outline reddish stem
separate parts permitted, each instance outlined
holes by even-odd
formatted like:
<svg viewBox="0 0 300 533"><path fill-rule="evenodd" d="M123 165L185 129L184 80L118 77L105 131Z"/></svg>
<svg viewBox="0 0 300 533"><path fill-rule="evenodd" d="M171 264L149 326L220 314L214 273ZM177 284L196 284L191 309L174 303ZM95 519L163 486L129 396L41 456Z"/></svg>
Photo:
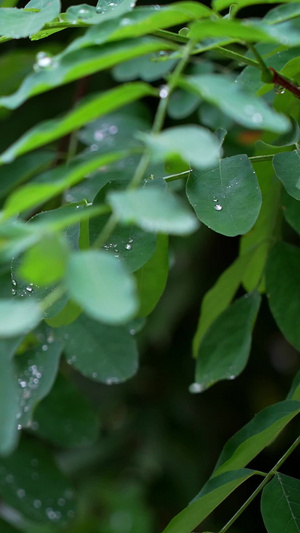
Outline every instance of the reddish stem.
<svg viewBox="0 0 300 533"><path fill-rule="evenodd" d="M282 76L271 67L269 67L273 74L273 78L272 81L274 84L282 86L290 92L294 94L299 100L300 98L300 87L299 87L288 80Z"/></svg>

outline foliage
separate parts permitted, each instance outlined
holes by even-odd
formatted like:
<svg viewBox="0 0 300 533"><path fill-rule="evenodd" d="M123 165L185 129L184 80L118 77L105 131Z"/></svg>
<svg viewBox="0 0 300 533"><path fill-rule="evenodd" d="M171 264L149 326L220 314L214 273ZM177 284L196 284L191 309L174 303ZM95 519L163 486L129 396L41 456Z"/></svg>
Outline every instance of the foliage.
<svg viewBox="0 0 300 533"><path fill-rule="evenodd" d="M262 301L266 301L281 333L293 347L300 351L299 316L300 312L299 109L300 4L286 0L259 17L245 17L242 8L264 3L257 0L213 0L211 7L195 2L178 2L163 6L135 6L133 0L99 0L97 5L72 5L62 12L59 0L32 0L23 8L15 7L15 0L2 0L0 10L1 71L6 73L0 84L0 116L5 134L0 142L0 258L1 262L0 337L0 480L2 531L67 531L152 532L152 521L141 495L134 486L127 491L108 484L100 490L99 499L120 511L109 521L87 523L68 476L68 460L74 464L77 459L60 460L57 450L86 449L94 455L99 433L99 420L88 389L95 384L116 385L134 376L138 367L137 335L147 329L147 319L162 297L172 265L172 236L188 239L210 227L213 233L239 238L239 253L203 297L198 325L194 334L195 380L189 391L198 394L220 381L237 378L247 365L251 349L252 334ZM298 436L271 470L262 473L251 462L272 443L300 411L299 372L286 399L265 407L225 444L213 473L193 501L163 527L165 533L192 533L226 498L249 479L263 477L249 497L219 531L225 533L262 490L261 512L267 533L300 531L300 481L278 471L300 441ZM125 514L131 506L135 509L134 522ZM92 381L83 388L80 375Z"/></svg>

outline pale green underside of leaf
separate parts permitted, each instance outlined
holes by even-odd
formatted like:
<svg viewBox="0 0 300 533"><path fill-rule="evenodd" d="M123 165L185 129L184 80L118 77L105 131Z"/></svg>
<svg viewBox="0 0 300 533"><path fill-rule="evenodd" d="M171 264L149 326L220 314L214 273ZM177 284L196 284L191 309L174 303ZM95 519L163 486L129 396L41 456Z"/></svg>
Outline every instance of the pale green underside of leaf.
<svg viewBox="0 0 300 533"><path fill-rule="evenodd" d="M268 533L300 533L300 480L277 472L274 477L266 486L263 491L261 501L261 511L265 527Z"/></svg>
<svg viewBox="0 0 300 533"><path fill-rule="evenodd" d="M218 139L207 129L200 126L192 125L184 125L166 129L162 133L154 134L140 133L138 138L142 139L149 148L153 162L160 162L172 157L176 154L186 161L192 166L198 168L206 168L217 163L220 156L220 145Z"/></svg>
<svg viewBox="0 0 300 533"><path fill-rule="evenodd" d="M0 98L0 106L12 109L16 108L29 98L37 94L42 93L51 89L111 67L124 61L156 51L173 49L177 46L160 39L152 37L146 37L139 39L134 39L105 46L105 49L98 46L89 47L71 52L61 57L53 58L53 64L47 68L32 73L25 79L17 92L9 96ZM116 103L115 107L111 107L107 112L120 106ZM118 96L116 93L116 98L118 101Z"/></svg>
<svg viewBox="0 0 300 533"><path fill-rule="evenodd" d="M34 127L26 133L0 156L0 163L8 163L20 155L24 153L28 152L62 137L67 134L80 128L87 123L127 104L143 97L153 95L154 92L150 85L140 82L136 82L123 85L101 94L92 95L83 100L78 106L63 117L43 122Z"/></svg>
<svg viewBox="0 0 300 533"><path fill-rule="evenodd" d="M134 278L127 272L123 264L118 262L116 258L108 254L104 251L89 250L75 253L71 256L66 274L65 283L73 300L79 304L88 315L97 320L100 320L108 324L121 324L131 319L138 309L138 303L136 294Z"/></svg>
<svg viewBox="0 0 300 533"><path fill-rule="evenodd" d="M31 301L25 301L13 299L2 299L0 302L0 339L4 339L27 333L36 326L42 318L42 314L37 302L32 299Z"/></svg>
<svg viewBox="0 0 300 533"><path fill-rule="evenodd" d="M296 401L283 401L266 408L261 411L246 425L231 438L226 444L222 451L214 471L214 477L224 472L234 470L245 466L269 444L300 411L300 402Z"/></svg>
<svg viewBox="0 0 300 533"><path fill-rule="evenodd" d="M40 11L36 12L31 12L24 9L10 8L0 8L0 36L18 39L18 38L27 37L39 31L46 23L50 22L60 14L60 0L31 0L26 6L27 9L36 9Z"/></svg>
<svg viewBox="0 0 300 533"><path fill-rule="evenodd" d="M198 224L197 220L189 209L181 200L173 194L153 187L151 188L120 192L112 192L108 194L108 201L112 207L113 211L119 218L122 223L133 224L137 225L146 231L166 233L177 235L183 235L191 233L198 228Z"/></svg>
<svg viewBox="0 0 300 533"><path fill-rule="evenodd" d="M245 481L254 475L256 472L248 469L242 469L222 474L216 478L209 481L205 486L204 490L197 497L196 501L194 501L187 507L171 520L168 526L164 529L163 533L191 533L217 506L239 486Z"/></svg>
<svg viewBox="0 0 300 533"><path fill-rule="evenodd" d="M287 118L271 109L263 100L256 97L252 94L242 90L233 83L235 82L220 75L214 74L210 75L188 76L179 80L180 85L187 90L195 93L205 100L216 106L225 114L238 123L248 128L257 130L264 129L280 133L283 133L290 129L290 124Z"/></svg>

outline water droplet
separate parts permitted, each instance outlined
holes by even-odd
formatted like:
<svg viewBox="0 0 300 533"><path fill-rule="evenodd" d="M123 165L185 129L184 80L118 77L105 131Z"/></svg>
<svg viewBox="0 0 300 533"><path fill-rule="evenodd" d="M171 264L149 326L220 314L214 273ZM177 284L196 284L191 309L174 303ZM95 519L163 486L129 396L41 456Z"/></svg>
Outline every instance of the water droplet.
<svg viewBox="0 0 300 533"><path fill-rule="evenodd" d="M17 490L17 496L20 498L24 498L26 493L25 494L25 490L20 488L20 489Z"/></svg>
<svg viewBox="0 0 300 533"><path fill-rule="evenodd" d="M57 502L60 507L61 505L61 507L65 505L66 501L64 498L59 498Z"/></svg>
<svg viewBox="0 0 300 533"><path fill-rule="evenodd" d="M252 117L252 121L255 123L261 123L263 119L262 115L259 113L254 113Z"/></svg>
<svg viewBox="0 0 300 533"><path fill-rule="evenodd" d="M95 380L98 376L99 375L95 372L94 373L93 371L92 376Z"/></svg>
<svg viewBox="0 0 300 533"><path fill-rule="evenodd" d="M119 383L119 379L115 377L110 377L112 378L108 378L105 380L105 384L108 385L117 384Z"/></svg>
<svg viewBox="0 0 300 533"><path fill-rule="evenodd" d="M279 85L275 85L274 88L276 94L284 94L285 92L285 88Z"/></svg>
<svg viewBox="0 0 300 533"><path fill-rule="evenodd" d="M218 202L217 198L215 196L213 200L214 202Z"/></svg>
<svg viewBox="0 0 300 533"><path fill-rule="evenodd" d="M11 292L13 296L16 295L16 290L14 289L12 289Z"/></svg>
<svg viewBox="0 0 300 533"><path fill-rule="evenodd" d="M204 386L200 384L195 382L196 383L191 384L189 388L189 392L193 393L193 394L197 393L201 393L204 389L205 391L205 387L202 387Z"/></svg>
<svg viewBox="0 0 300 533"><path fill-rule="evenodd" d="M229 380L233 380L237 377L235 375L231 375L229 376L228 377Z"/></svg>
<svg viewBox="0 0 300 533"><path fill-rule="evenodd" d="M42 346L42 351L47 351L48 350L48 346L46 344Z"/></svg>
<svg viewBox="0 0 300 533"><path fill-rule="evenodd" d="M5 479L7 483L13 483L14 481L14 476L11 474L7 474L9 475L6 475Z"/></svg>
<svg viewBox="0 0 300 533"><path fill-rule="evenodd" d="M27 384L27 382L21 379L19 379L18 382L21 388L25 388Z"/></svg>
<svg viewBox="0 0 300 533"><path fill-rule="evenodd" d="M33 67L34 71L38 72L39 71L55 66L55 63L53 58L50 53L42 52L42 51L38 53L36 57L36 61Z"/></svg>
<svg viewBox="0 0 300 533"><path fill-rule="evenodd" d="M87 5L85 5L79 9L78 14L78 18L84 21L85 20L89 18L95 14L96 10L93 6Z"/></svg>
<svg viewBox="0 0 300 533"><path fill-rule="evenodd" d="M101 130L96 130L94 134L94 139L97 141L102 141L104 139L105 135L103 131Z"/></svg>
<svg viewBox="0 0 300 533"><path fill-rule="evenodd" d="M131 335L135 335L136 331L135 329L131 329L129 330L130 334Z"/></svg>
<svg viewBox="0 0 300 533"><path fill-rule="evenodd" d="M98 13L102 13L102 7L101 6L97 6L96 8L96 12Z"/></svg>
<svg viewBox="0 0 300 533"><path fill-rule="evenodd" d="M27 292L30 293L34 290L33 289L32 286L27 286L26 289Z"/></svg>
<svg viewBox="0 0 300 533"><path fill-rule="evenodd" d="M121 20L120 25L122 27L131 25L132 23L131 19L127 18L125 18Z"/></svg>
<svg viewBox="0 0 300 533"><path fill-rule="evenodd" d="M17 281L14 279L12 279L12 284L13 286L17 286Z"/></svg>
<svg viewBox="0 0 300 533"><path fill-rule="evenodd" d="M20 424L17 425L17 429L18 431L22 430L22 425Z"/></svg>
<svg viewBox="0 0 300 533"><path fill-rule="evenodd" d="M99 148L97 144L92 144L90 147L90 151L97 151Z"/></svg>
<svg viewBox="0 0 300 533"><path fill-rule="evenodd" d="M126 244L125 247L126 250L131 250L132 248L131 244Z"/></svg>
<svg viewBox="0 0 300 533"><path fill-rule="evenodd" d="M168 97L169 93L169 87L166 85L165 85L161 87L159 93L160 98L164 99Z"/></svg>
<svg viewBox="0 0 300 533"><path fill-rule="evenodd" d="M215 210L217 211L221 211L223 208L221 204L216 204L214 207Z"/></svg>
<svg viewBox="0 0 300 533"><path fill-rule="evenodd" d="M34 499L33 505L36 509L40 508L42 504L41 500L37 499L35 501Z"/></svg>
<svg viewBox="0 0 300 533"><path fill-rule="evenodd" d="M114 135L118 133L118 127L116 125L112 125L109 129L109 133L112 135Z"/></svg>
<svg viewBox="0 0 300 533"><path fill-rule="evenodd" d="M133 243L133 238L130 238L128 241L130 244Z"/></svg>

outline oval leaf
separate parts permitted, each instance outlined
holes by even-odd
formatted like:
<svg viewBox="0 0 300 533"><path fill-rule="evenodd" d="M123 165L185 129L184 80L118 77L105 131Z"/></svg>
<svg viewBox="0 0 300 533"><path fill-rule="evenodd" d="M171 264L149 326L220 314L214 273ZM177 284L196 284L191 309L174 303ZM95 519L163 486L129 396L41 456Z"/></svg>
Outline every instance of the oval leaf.
<svg viewBox="0 0 300 533"><path fill-rule="evenodd" d="M126 327L114 327L105 325L90 319L86 315L81 315L77 321L59 330L62 339L65 345L65 351L68 363L75 368L85 376L95 380L109 385L125 381L134 375L137 369L138 361L138 355L136 345L134 340Z"/></svg>
<svg viewBox="0 0 300 533"><path fill-rule="evenodd" d="M246 155L240 155L223 159L219 162L219 166L205 171L195 171L191 172L187 184L187 196L197 215L200 220L215 231L228 236L234 236L245 233L251 229L257 219L261 205L261 194L256 175L250 162Z"/></svg>
<svg viewBox="0 0 300 533"><path fill-rule="evenodd" d="M138 308L138 304L136 296L134 280L117 259L104 252L89 250L89 251L74 253L70 258L66 276L66 284L71 296L83 309L87 314L96 319L112 324L117 324L122 323L132 318Z"/></svg>
<svg viewBox="0 0 300 533"><path fill-rule="evenodd" d="M26 333L35 328L42 319L42 314L37 302L33 299L26 301L4 299L0 301L0 338L7 338L16 336L21 334Z"/></svg>
<svg viewBox="0 0 300 533"><path fill-rule="evenodd" d="M264 523L268 533L296 533L300 533L300 482L299 480L277 472L274 477L266 486L263 491L261 501L261 511Z"/></svg>
<svg viewBox="0 0 300 533"><path fill-rule="evenodd" d="M266 286L267 294L271 311L279 328L288 341L300 351L300 333L299 326L300 300L299 296L300 278L300 248L281 242L275 245L269 256L266 268Z"/></svg>
<svg viewBox="0 0 300 533"><path fill-rule="evenodd" d="M276 154L273 159L273 164L276 175L282 183L287 191L291 196L297 200L300 200L300 185L299 172L300 154L300 150L295 150L292 152L285 152Z"/></svg>
<svg viewBox="0 0 300 533"><path fill-rule="evenodd" d="M251 345L251 336L254 322L257 315L261 299L258 293L252 293L241 298L236 301L217 318L210 327L204 337L199 347L196 366L196 382L192 387L192 391L201 392L211 386L218 381L224 379L233 379L240 374L245 367L249 356Z"/></svg>
<svg viewBox="0 0 300 533"><path fill-rule="evenodd" d="M129 224L135 224L147 231L182 235L191 233L197 229L198 223L194 216L179 198L172 194L155 188L147 188L121 192L110 192L108 195L108 200L114 212L119 218L121 222Z"/></svg>

